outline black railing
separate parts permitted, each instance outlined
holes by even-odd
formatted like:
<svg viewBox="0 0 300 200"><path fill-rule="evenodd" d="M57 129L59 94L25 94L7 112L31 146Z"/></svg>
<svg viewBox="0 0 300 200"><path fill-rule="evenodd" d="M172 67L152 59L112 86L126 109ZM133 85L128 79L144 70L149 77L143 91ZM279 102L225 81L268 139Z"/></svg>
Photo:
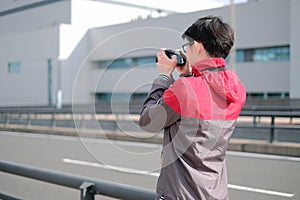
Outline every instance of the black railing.
<svg viewBox="0 0 300 200"><path fill-rule="evenodd" d="M22 198L9 194L1 192L0 193L0 199L3 200L22 200Z"/></svg>
<svg viewBox="0 0 300 200"><path fill-rule="evenodd" d="M16 163L0 161L0 171L3 172L25 177L45 182L62 186L79 190L81 191L81 200L94 200L96 195L101 195L118 199L131 200L154 200L156 196L155 192L147 189L116 183L86 177L75 175L68 173L64 173L56 171L29 166L16 164ZM9 200L13 196L2 193L2 198L7 197Z"/></svg>
<svg viewBox="0 0 300 200"><path fill-rule="evenodd" d="M283 129L296 130L300 130L300 124L296 125L290 125L292 124L287 125L277 124L275 122L275 118L289 118L291 122L292 118L300 118L300 112L292 110L293 111L274 111L276 110L270 111L271 110L266 111L261 109L258 110L243 110L240 114L240 116L249 116L253 117L253 121L252 125L239 125L236 127L243 128L258 128L262 129L263 128L268 129L270 130L270 134L269 141L271 143L274 141L275 137L275 129ZM262 117L266 117L271 119L270 124L266 126L259 126L257 122L257 118L261 118Z"/></svg>
<svg viewBox="0 0 300 200"><path fill-rule="evenodd" d="M57 123L63 124L60 126L75 126L73 119L77 117L76 123L82 127L86 128L85 125L91 121L90 119L97 120L101 123L105 124L109 130L115 131L118 130L118 123L123 120L125 122L133 119L127 119L121 116L124 115L137 115L140 111L141 105L115 104L117 105L105 104L98 104L94 105L79 105L75 106L69 105L64 106L60 109L56 109L54 106L44 107L22 107L0 108L0 124L5 127L11 124L23 125L29 129L33 122L41 121L45 124L41 125L53 128L57 127ZM283 106L245 106L240 114L241 117L253 117L252 123L244 124L239 124L238 122L237 128L269 129L270 133L269 142L273 142L275 138L275 130L285 129L286 130L300 130L300 123L292 123L293 118L300 118L300 107ZM276 118L283 118L290 119L290 124L280 124L276 123ZM269 124L260 124L258 119L263 118L261 117L270 118ZM100 114L105 115L113 115L113 117L109 117L106 119L101 118L99 121L96 116ZM61 115L67 116L72 114L71 119L60 118ZM90 115L86 120L85 115Z"/></svg>

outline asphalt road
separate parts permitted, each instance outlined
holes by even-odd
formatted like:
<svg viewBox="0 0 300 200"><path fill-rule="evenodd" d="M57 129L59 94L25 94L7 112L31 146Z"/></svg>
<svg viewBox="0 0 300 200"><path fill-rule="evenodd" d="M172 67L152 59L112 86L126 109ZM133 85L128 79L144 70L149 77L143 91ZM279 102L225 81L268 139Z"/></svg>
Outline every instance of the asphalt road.
<svg viewBox="0 0 300 200"><path fill-rule="evenodd" d="M86 176L94 178L142 187L154 190L159 172L161 146L156 144L114 141L99 139L46 135L9 132L0 132L0 160L14 162L28 165ZM300 193L299 189L300 183L300 158L295 158L244 153L234 152L228 152L227 158L229 181L229 191L231 200L286 200L296 200L300 199ZM0 172L0 191L31 200L57 200L80 199L80 195L79 190L75 190L38 181L12 175ZM97 196L96 199L110 199L112 198Z"/></svg>

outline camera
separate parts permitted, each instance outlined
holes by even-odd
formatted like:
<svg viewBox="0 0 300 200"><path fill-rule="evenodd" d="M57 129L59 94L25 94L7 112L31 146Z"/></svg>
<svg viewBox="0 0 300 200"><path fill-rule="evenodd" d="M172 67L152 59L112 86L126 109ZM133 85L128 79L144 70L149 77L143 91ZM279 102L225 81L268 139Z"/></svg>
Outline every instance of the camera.
<svg viewBox="0 0 300 200"><path fill-rule="evenodd" d="M171 49L167 49L166 51L165 49L165 55L166 53L167 57L171 59L173 55L176 55L177 65L178 66L184 66L186 62L186 59L181 55L179 51L176 51ZM156 58L156 63L158 60L156 56Z"/></svg>

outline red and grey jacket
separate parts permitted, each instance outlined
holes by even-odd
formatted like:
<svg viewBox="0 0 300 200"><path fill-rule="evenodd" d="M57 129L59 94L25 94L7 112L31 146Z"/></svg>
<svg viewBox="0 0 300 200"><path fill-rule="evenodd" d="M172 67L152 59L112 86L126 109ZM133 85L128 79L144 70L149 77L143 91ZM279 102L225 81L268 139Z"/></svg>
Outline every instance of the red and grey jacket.
<svg viewBox="0 0 300 200"><path fill-rule="evenodd" d="M164 129L162 167L157 186L157 194L165 199L196 200L224 200L228 199L227 176L225 157L230 137L234 130L237 119L246 99L246 92L244 87L235 73L229 69L225 69L225 60L220 58L212 58L199 62L192 68L193 76L181 78L175 81L171 78L167 79L160 77L154 80L151 90L149 92L141 113L139 124L144 130L152 132L158 132Z"/></svg>

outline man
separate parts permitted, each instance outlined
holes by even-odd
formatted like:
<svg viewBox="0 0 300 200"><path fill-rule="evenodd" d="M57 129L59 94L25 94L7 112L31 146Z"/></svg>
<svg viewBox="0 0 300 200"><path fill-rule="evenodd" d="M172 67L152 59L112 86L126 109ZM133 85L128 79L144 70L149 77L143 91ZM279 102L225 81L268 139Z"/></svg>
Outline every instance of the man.
<svg viewBox="0 0 300 200"><path fill-rule="evenodd" d="M157 186L158 199L173 200L228 200L227 175L225 157L230 137L234 130L237 119L246 99L246 90L234 72L225 68L225 59L228 55L234 42L234 34L232 28L218 17L208 16L196 20L184 33L182 37L186 42L182 47L183 53L186 58L186 64L182 67L177 66L176 55L169 59L162 48L157 54L159 75L155 80L144 104L139 123L144 130L152 132L157 132L164 129L164 134L162 156L162 167ZM172 77L172 73L175 68L181 73L181 78L175 81Z"/></svg>

